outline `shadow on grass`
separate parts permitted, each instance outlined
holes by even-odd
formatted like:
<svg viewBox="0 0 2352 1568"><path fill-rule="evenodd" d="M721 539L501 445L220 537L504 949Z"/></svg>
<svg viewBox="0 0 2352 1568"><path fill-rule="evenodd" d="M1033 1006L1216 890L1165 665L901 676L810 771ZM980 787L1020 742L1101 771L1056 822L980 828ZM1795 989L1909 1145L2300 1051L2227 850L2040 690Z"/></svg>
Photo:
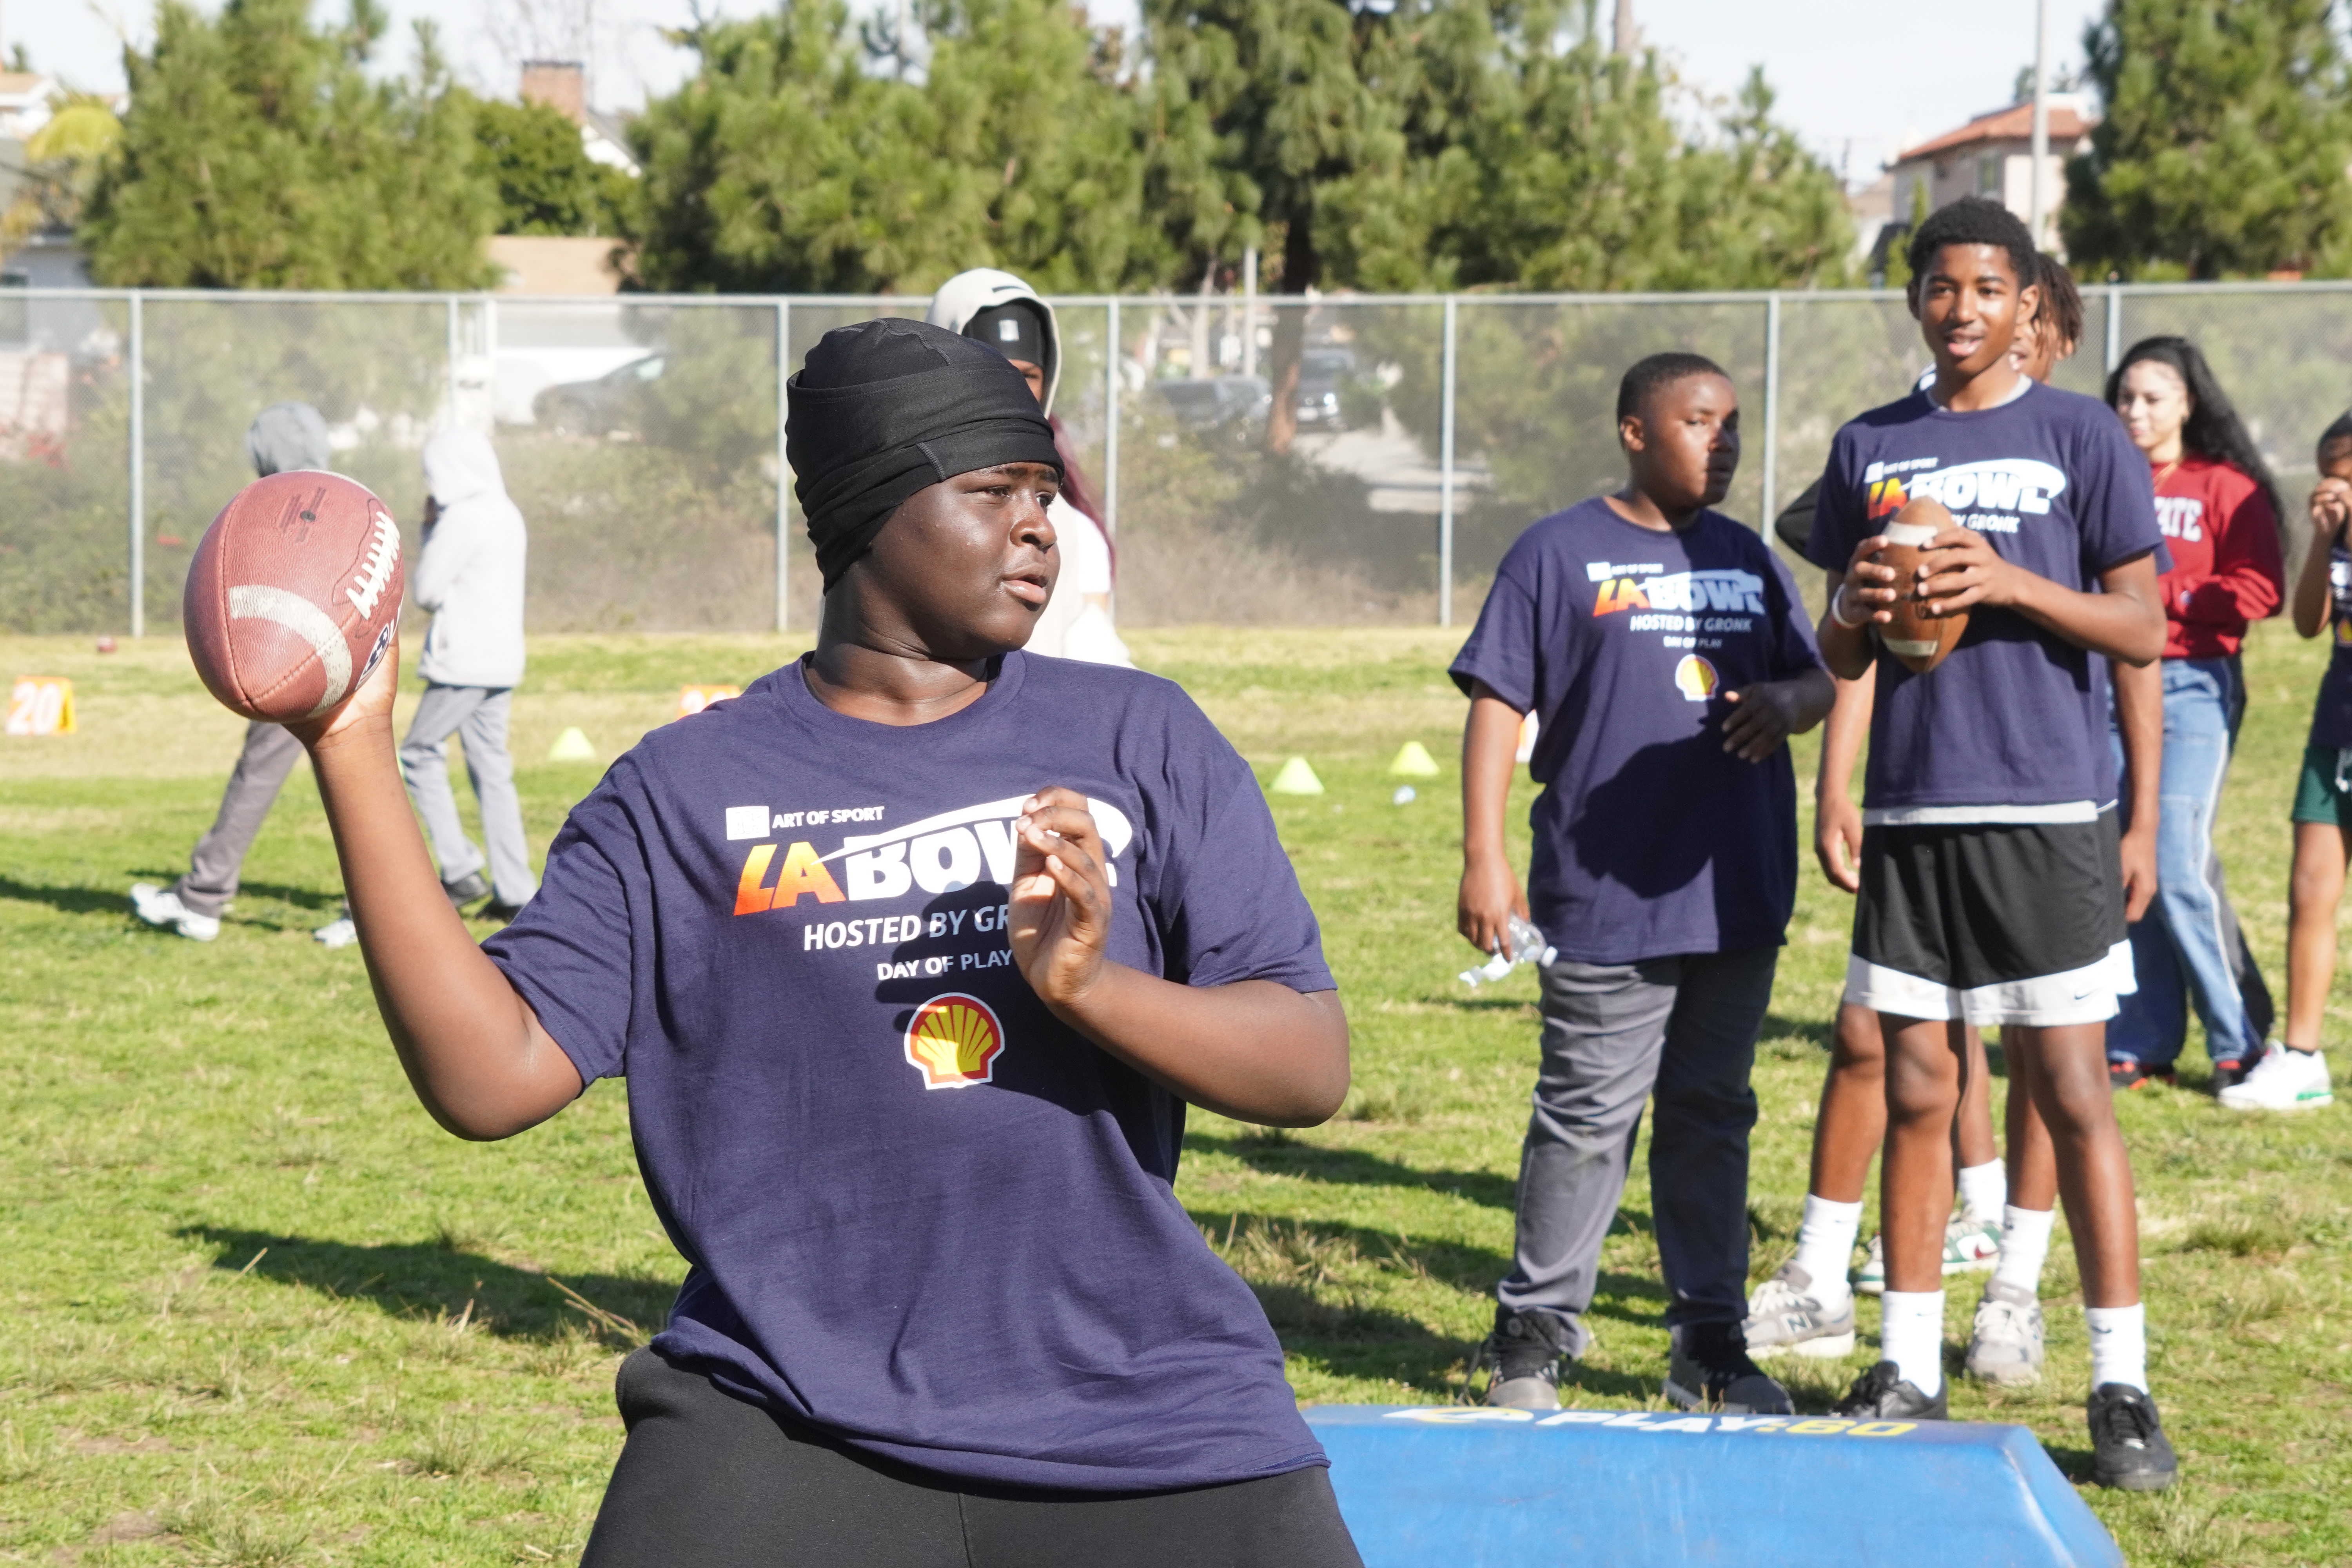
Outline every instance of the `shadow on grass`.
<svg viewBox="0 0 2352 1568"><path fill-rule="evenodd" d="M2049 1458L2068 1481L2079 1487L2095 1485L2095 1453L2091 1449L2055 1446L2044 1441L2042 1446Z"/></svg>
<svg viewBox="0 0 2352 1568"><path fill-rule="evenodd" d="M1422 1005L1468 1013L1494 1013L1500 1012L1535 1014L1538 1008L1535 998L1512 999L1498 997L1467 997L1449 995L1426 995L1419 999Z"/></svg>
<svg viewBox="0 0 2352 1568"><path fill-rule="evenodd" d="M1487 1206L1509 1210L1515 1208L1516 1181L1488 1173L1438 1170L1424 1171L1361 1151L1328 1148L1296 1139L1244 1135L1228 1137L1188 1132L1184 1142L1188 1152L1227 1154L1260 1173L1300 1177L1333 1184L1413 1188L1464 1196Z"/></svg>
<svg viewBox="0 0 2352 1568"><path fill-rule="evenodd" d="M323 891L314 888L303 888L274 883L246 881L240 885L240 894L258 899L270 899L306 911L318 912L339 911L344 899L341 891ZM247 923L274 926L278 922L250 920Z"/></svg>
<svg viewBox="0 0 2352 1568"><path fill-rule="evenodd" d="M1396 1381L1446 1400L1459 1395L1479 1340L1460 1340L1433 1331L1417 1318L1376 1302L1382 1287L1424 1280L1477 1300L1482 1317L1492 1309L1492 1290L1512 1261L1501 1252L1470 1244L1409 1238L1390 1231L1339 1223L1276 1218L1253 1213L1187 1209L1217 1252L1248 1283L1286 1349L1339 1374ZM1588 1317L1655 1328L1663 1320L1668 1296L1656 1279L1603 1271ZM1643 1378L1580 1367L1577 1384L1593 1393L1638 1400L1655 1391Z"/></svg>
<svg viewBox="0 0 2352 1568"><path fill-rule="evenodd" d="M1794 1019L1774 1013L1769 1013L1759 1026L1759 1038L1766 1041L1791 1038L1801 1040L1825 1053L1829 1050L1833 1028L1833 1019Z"/></svg>
<svg viewBox="0 0 2352 1568"><path fill-rule="evenodd" d="M1261 1173L1286 1175L1334 1184L1405 1187L1464 1196L1489 1207L1516 1211L1517 1180L1489 1173L1446 1170L1424 1171L1362 1151L1328 1148L1286 1136L1244 1135L1227 1137L1195 1132L1185 1135L1187 1152L1229 1155ZM1646 1190L1646 1172L1636 1168L1607 1234L1613 1236L1646 1234L1654 1229L1650 1213L1637 1205L1637 1190Z"/></svg>
<svg viewBox="0 0 2352 1568"><path fill-rule="evenodd" d="M117 891L74 886L40 886L21 882L10 878L0 877L0 900L44 904L67 914L118 913L129 920L133 918L128 896L128 884Z"/></svg>
<svg viewBox="0 0 2352 1568"><path fill-rule="evenodd" d="M594 1318L572 1303L549 1276L502 1264L467 1249L460 1240L362 1245L218 1226L184 1226L174 1235L215 1247L215 1268L254 1275L341 1299L368 1301L389 1314L433 1321L465 1316L471 1302L470 1321L504 1338L543 1341L573 1327L593 1327L619 1343L638 1343L661 1329L677 1287L660 1280L589 1274L559 1278L600 1311Z"/></svg>

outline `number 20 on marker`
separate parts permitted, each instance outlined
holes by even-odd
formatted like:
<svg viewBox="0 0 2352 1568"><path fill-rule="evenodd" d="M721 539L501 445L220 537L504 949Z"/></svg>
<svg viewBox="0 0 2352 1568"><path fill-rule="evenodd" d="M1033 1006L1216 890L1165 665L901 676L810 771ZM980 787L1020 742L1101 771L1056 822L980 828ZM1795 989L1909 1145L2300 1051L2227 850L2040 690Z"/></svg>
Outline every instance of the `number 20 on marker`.
<svg viewBox="0 0 2352 1568"><path fill-rule="evenodd" d="M14 680L6 711L5 733L9 736L40 736L75 733L76 724L71 681L61 678L21 677Z"/></svg>

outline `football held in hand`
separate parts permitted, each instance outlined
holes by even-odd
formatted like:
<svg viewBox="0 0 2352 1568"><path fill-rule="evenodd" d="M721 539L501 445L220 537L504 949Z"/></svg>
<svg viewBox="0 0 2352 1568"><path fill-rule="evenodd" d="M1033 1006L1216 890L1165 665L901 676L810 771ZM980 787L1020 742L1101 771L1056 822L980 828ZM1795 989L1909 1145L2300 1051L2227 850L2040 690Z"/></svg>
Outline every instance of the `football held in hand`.
<svg viewBox="0 0 2352 1568"><path fill-rule="evenodd" d="M399 529L388 508L363 485L316 469L275 473L246 487L224 507L198 545L184 594L184 630L193 660L205 685L224 704L247 718L282 723L323 714L358 689L391 646L403 594Z"/></svg>
<svg viewBox="0 0 2352 1568"><path fill-rule="evenodd" d="M1895 569L1896 601L1891 605L1892 620L1874 628L1883 646L1909 669L1923 674L1936 668L1958 645L1969 621L1967 610L1934 616L1923 594L1923 569L1936 570L1935 552L1925 547L1940 532L1957 525L1945 505L1930 497L1911 500L1882 531L1890 542L1876 552L1876 562Z"/></svg>

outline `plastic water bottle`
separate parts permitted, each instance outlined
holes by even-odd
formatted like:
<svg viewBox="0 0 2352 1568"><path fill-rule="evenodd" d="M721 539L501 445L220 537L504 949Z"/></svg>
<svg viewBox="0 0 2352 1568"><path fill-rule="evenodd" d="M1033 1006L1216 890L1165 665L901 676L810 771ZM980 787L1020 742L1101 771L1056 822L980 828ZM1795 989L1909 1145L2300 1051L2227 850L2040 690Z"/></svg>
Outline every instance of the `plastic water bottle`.
<svg viewBox="0 0 2352 1568"><path fill-rule="evenodd" d="M1547 942L1542 931L1527 920L1514 913L1508 920L1508 942L1507 949L1497 952L1485 965L1463 972L1458 978L1472 987L1504 980L1520 963L1534 962L1548 963L1555 958L1557 950Z"/></svg>

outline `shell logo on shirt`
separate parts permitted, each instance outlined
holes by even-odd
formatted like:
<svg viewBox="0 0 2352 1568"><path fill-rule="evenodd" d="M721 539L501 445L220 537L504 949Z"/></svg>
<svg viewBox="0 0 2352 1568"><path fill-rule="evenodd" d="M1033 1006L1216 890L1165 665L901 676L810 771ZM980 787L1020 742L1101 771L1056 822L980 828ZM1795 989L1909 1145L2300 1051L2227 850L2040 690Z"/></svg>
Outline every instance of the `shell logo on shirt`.
<svg viewBox="0 0 2352 1568"><path fill-rule="evenodd" d="M917 1008L905 1035L905 1058L922 1074L926 1089L952 1089L990 1082L994 1062L1003 1049L1003 1029L995 1014L984 1002L966 993L948 993L935 997Z"/></svg>
<svg viewBox="0 0 2352 1568"><path fill-rule="evenodd" d="M1713 663L1702 657L1691 653L1683 657L1676 665L1674 675L1675 685L1687 701L1704 702L1713 695L1719 683L1718 674Z"/></svg>

